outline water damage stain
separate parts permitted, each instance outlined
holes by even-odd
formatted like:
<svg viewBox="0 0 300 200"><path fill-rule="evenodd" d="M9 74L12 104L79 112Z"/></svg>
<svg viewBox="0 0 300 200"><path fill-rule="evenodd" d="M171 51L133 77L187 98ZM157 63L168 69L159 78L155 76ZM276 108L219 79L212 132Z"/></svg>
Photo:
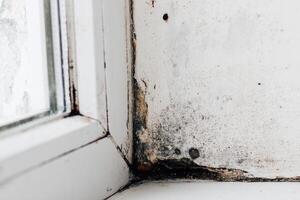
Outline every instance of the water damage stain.
<svg viewBox="0 0 300 200"><path fill-rule="evenodd" d="M188 178L205 179L221 181L300 181L300 177L285 178L281 177L271 178L262 178L254 175L245 170L242 170L245 163L249 166L249 162L253 162L250 148L240 145L231 146L227 146L226 140L215 134L221 128L219 123L220 119L213 115L206 112L204 108L195 105L188 101L185 103L172 103L160 112L156 119L149 119L149 108L147 100L148 88L149 83L142 80L138 81L134 79L134 107L133 111L134 151L133 167L135 175L142 179L157 179ZM207 165L205 161L214 159L217 155L230 155L231 160L223 156L224 164L217 164ZM260 165L264 168L265 164L261 161ZM231 166L237 166L236 168Z"/></svg>
<svg viewBox="0 0 300 200"><path fill-rule="evenodd" d="M151 5L153 9L155 6L155 0L151 0Z"/></svg>
<svg viewBox="0 0 300 200"><path fill-rule="evenodd" d="M134 134L133 138L134 142L134 155L133 164L137 171L147 172L146 171L152 170L152 166L156 159L156 155L152 150L151 145L152 143L147 126L148 116L148 105L146 101L146 91L142 89L135 78L133 82L134 91L134 95L133 124L133 128ZM147 89L147 84L144 83L144 84Z"/></svg>
<svg viewBox="0 0 300 200"><path fill-rule="evenodd" d="M230 182L234 181L241 182L300 182L300 176L296 177L288 178L283 177L269 178L254 177L254 176L246 171L238 169L226 168L217 168L205 166L200 166L190 159L183 158L176 160L172 159L170 160L160 161L156 163L152 170L147 173L141 173L137 174L141 179L152 180L162 180L169 179L167 180L176 179L191 179L212 180L226 182Z"/></svg>

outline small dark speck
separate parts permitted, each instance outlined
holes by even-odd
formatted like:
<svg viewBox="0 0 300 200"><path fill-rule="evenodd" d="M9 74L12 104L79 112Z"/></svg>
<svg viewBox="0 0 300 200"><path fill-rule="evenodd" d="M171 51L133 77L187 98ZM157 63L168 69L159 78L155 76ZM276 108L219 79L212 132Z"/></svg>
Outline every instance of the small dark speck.
<svg viewBox="0 0 300 200"><path fill-rule="evenodd" d="M152 7L154 8L155 6L155 0L151 0Z"/></svg>
<svg viewBox="0 0 300 200"><path fill-rule="evenodd" d="M258 85L263 85L260 83L258 83Z"/></svg>
<svg viewBox="0 0 300 200"><path fill-rule="evenodd" d="M168 21L169 17L167 13L166 12L163 16L163 20L166 21Z"/></svg>
<svg viewBox="0 0 300 200"><path fill-rule="evenodd" d="M174 151L176 155L181 155L181 153L180 149L176 148Z"/></svg>
<svg viewBox="0 0 300 200"><path fill-rule="evenodd" d="M190 156L193 160L199 158L200 156L200 155L199 151L195 148L190 148L189 150L189 154Z"/></svg>
<svg viewBox="0 0 300 200"><path fill-rule="evenodd" d="M245 160L246 159L239 159L238 162L238 164L242 164Z"/></svg>

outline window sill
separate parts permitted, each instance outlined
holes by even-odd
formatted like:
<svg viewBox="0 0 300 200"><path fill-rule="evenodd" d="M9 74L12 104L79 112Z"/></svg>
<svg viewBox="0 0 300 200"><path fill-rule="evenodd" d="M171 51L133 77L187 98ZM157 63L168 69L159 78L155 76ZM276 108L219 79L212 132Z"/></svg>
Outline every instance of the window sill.
<svg viewBox="0 0 300 200"><path fill-rule="evenodd" d="M26 172L36 167L75 150L88 144L105 136L105 132L98 122L81 116L77 116L68 118L59 119L28 130L23 133L17 134L0 140L0 185L21 175Z"/></svg>
<svg viewBox="0 0 300 200"><path fill-rule="evenodd" d="M268 199L277 200L284 199L295 200L299 199L300 192L299 187L300 183L257 183L227 182L203 181L179 180L177 181L149 182L131 188L113 196L110 200L120 200L124 199L137 200L141 199L145 200L160 199L170 199L174 200L191 199L191 200L198 199L215 200L219 199L226 200L243 199L247 200L260 199Z"/></svg>

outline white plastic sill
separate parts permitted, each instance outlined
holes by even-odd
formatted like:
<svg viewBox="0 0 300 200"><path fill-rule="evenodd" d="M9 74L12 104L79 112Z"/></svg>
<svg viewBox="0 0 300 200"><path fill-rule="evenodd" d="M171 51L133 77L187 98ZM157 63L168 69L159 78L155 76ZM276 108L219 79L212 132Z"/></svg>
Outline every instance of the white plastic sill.
<svg viewBox="0 0 300 200"><path fill-rule="evenodd" d="M105 132L98 122L81 116L77 116L75 117L63 118L29 129L23 133L15 134L12 136L0 140L0 185L8 181L21 175L27 171L50 160L60 156L75 149L85 145L98 139L105 136Z"/></svg>
<svg viewBox="0 0 300 200"><path fill-rule="evenodd" d="M175 182L168 181L164 182L151 182L142 184L131 188L113 196L109 200L123 200L127 199L134 200L163 200L167 199L176 200L192 200L196 199L207 200L248 200L252 199L259 200L281 200L285 199L292 200L298 200L300 196L300 183L257 183L225 182L202 181L192 182L177 181Z"/></svg>

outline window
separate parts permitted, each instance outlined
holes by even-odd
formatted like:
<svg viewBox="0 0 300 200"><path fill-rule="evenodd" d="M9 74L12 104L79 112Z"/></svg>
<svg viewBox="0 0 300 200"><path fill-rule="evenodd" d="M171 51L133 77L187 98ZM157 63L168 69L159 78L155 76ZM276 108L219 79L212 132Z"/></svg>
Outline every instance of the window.
<svg viewBox="0 0 300 200"><path fill-rule="evenodd" d="M6 129L10 127L42 117L64 112L68 110L67 101L66 88L68 79L67 75L67 71L64 66L63 38L62 31L59 15L59 5L54 1L46 0L42 1L38 0L26 0L22 1L14 0L0 0L0 7L0 95L0 130Z"/></svg>
<svg viewBox="0 0 300 200"><path fill-rule="evenodd" d="M130 71L130 48L126 32L130 25L123 16L128 14L129 2L116 0L87 0L83 1L71 0L0 0L0 78L9 76L4 74L8 69L16 69L10 74L11 79L0 80L0 121L0 199L74 199L99 199L109 196L128 183L129 177L129 167L123 158L131 159L131 133L127 129L130 125L129 107L130 103L128 75ZM18 55L21 61L17 63L12 55ZM6 100L7 94L11 95L10 100ZM3 90L9 91L3 95ZM1 62L5 61L6 68ZM112 129L108 129L110 122Z"/></svg>

